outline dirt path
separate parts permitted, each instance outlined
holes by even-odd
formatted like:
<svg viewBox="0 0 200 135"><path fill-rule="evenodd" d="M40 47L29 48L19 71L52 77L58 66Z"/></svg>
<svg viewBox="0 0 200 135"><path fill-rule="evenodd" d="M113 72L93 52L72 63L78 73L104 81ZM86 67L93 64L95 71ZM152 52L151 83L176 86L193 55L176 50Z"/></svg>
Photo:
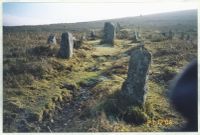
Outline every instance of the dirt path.
<svg viewBox="0 0 200 135"><path fill-rule="evenodd" d="M84 105L86 104L93 98L92 94L93 94L90 90L96 85L100 82L109 78L105 77L107 76L100 75L99 76L88 81L90 82L89 84L85 84L82 86L80 88L77 92L75 96L71 102L64 105L60 111L56 111L52 118L53 119L43 121L40 125L40 131L38 132L63 132L70 129L72 125L72 121L76 118L80 116L83 112L84 108L85 110ZM98 46L94 47L96 48L94 52L91 54L100 57L116 55L119 51L119 50L113 47L106 46L100 47L102 46Z"/></svg>
<svg viewBox="0 0 200 135"><path fill-rule="evenodd" d="M64 106L62 109L62 110L56 112L52 118L53 119L44 121L43 122L40 126L41 129L40 132L62 132L65 130L69 130L72 125L73 124L71 124L74 118L77 117L81 116L81 113L82 115L84 108L85 110L84 105L88 103L88 101L92 99L93 97L91 92L90 89L100 82L109 78L106 78L106 77L102 75L98 77L92 80L91 79L90 85L85 86L81 87L79 91L76 95L74 99L68 104L64 105Z"/></svg>

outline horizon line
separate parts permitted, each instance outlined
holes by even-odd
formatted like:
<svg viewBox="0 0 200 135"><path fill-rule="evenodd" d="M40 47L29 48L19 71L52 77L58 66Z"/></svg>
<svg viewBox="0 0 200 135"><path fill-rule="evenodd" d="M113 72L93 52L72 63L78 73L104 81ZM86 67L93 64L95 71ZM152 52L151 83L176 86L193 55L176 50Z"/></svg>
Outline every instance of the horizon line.
<svg viewBox="0 0 200 135"><path fill-rule="evenodd" d="M179 10L169 11L159 12L147 14L143 14L132 16L128 16L116 18L101 19L85 21L75 22L66 23L68 22L53 23L39 24L33 25L35 24L31 25L25 25L27 24L23 25L3 25L3 27L18 27L33 26L39 26L43 25L41 26L48 25L63 24L72 24L81 23L85 23L99 21L113 20L117 19L132 18L136 17L145 16L155 15L168 13L177 12L181 12L186 11L197 10L198 12L198 8L195 8L191 9Z"/></svg>

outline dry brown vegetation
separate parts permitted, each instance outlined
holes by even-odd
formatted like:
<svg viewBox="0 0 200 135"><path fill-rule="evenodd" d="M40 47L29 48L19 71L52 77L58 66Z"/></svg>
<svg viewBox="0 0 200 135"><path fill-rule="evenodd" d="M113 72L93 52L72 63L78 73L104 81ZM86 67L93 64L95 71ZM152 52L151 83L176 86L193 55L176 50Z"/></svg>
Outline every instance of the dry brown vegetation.
<svg viewBox="0 0 200 135"><path fill-rule="evenodd" d="M146 110L141 110L137 108L130 108L129 111L125 110L120 111L127 114L127 119L133 119L134 123L130 123L120 117L116 116L120 108L118 101L123 99L118 98L118 93L121 89L122 84L127 77L128 65L131 50L135 48L138 44L132 43L127 36L128 32L132 33L137 28L133 25L121 25L127 29L118 34L113 47L106 44L100 45L100 36L95 40L83 42L81 47L74 50L74 54L72 58L67 60L56 57L59 47L60 39L62 32L58 31L54 32L57 38L57 45L51 47L46 43L48 36L51 32L47 31L23 31L23 27L19 28L14 31L9 31L13 28L4 28L3 39L3 120L3 128L4 132L96 132L139 131L165 131L169 129L182 127L186 121L172 108L168 97L169 89L169 83L180 70L192 60L197 58L197 24L191 19L191 23L182 23L177 20L168 24L168 21L162 25L157 21L154 27L147 25L139 29L146 48L152 53L153 57L148 83L149 91L147 97ZM149 35L156 35L158 31L162 31L163 27L167 31L176 29L174 38L171 40L158 36L154 37ZM190 40L180 39L181 31L191 36ZM85 29L81 31L72 31L73 35L80 38ZM99 36L101 32L98 27L96 30ZM141 118L145 118L144 122L140 123ZM141 114L140 111L145 111L145 114ZM158 122L165 120L169 122Z"/></svg>

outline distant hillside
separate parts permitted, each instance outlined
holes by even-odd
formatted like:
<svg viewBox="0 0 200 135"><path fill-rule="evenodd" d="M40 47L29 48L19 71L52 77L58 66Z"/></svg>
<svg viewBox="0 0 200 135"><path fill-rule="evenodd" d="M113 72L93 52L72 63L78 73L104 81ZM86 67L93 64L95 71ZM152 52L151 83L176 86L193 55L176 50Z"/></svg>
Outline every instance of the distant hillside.
<svg viewBox="0 0 200 135"><path fill-rule="evenodd" d="M52 24L48 25L27 26L4 26L3 29L4 32L26 31L33 31L31 32L38 31L46 31L50 32L53 31L57 32L70 31L87 31L91 29L101 29L103 26L104 22L109 21L110 21L116 24L116 23L120 23L121 26L128 27L144 26L145 27L159 27L168 26L176 24L178 25L183 24L188 24L197 26L197 10L186 10L184 11L180 11L164 13L149 15L133 17L130 17L115 19L104 20L87 22L69 23Z"/></svg>

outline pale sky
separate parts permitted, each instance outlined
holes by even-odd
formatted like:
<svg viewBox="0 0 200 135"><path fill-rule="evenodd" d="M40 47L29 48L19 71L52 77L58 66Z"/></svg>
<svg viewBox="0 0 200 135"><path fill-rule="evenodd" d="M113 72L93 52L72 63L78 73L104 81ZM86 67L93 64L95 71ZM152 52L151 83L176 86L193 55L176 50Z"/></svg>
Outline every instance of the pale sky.
<svg viewBox="0 0 200 135"><path fill-rule="evenodd" d="M88 21L100 20L107 19L127 17L137 16L141 14L144 15L149 14L166 12L193 9L197 9L197 0L133 0L130 3L130 0L119 2L121 0L115 0L115 3L101 2L92 2L82 3L78 2L70 3L3 3L3 26L30 25L39 25L43 24L64 23L70 23Z"/></svg>

